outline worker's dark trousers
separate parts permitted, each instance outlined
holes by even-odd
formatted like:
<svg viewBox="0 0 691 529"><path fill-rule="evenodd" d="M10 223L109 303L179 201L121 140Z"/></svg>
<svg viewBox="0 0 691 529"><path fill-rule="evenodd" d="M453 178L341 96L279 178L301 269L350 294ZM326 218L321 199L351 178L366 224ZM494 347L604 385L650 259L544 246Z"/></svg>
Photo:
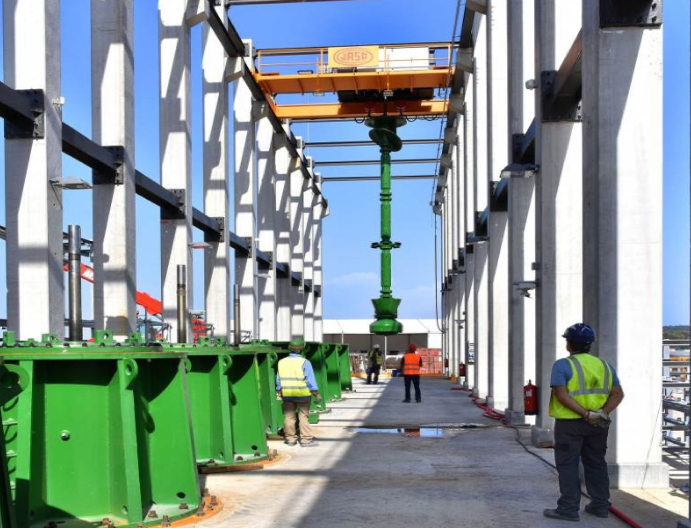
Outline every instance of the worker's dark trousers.
<svg viewBox="0 0 691 529"><path fill-rule="evenodd" d="M371 384L372 382L372 377L374 377L374 383L377 384L378 382L379 377L381 368L381 366L374 366L367 369L367 384Z"/></svg>
<svg viewBox="0 0 691 529"><path fill-rule="evenodd" d="M579 461L583 463L587 491L591 498L591 506L595 511L606 512L609 506L609 480L607 464L605 458L607 443L608 429L590 425L583 419L575 419L571 420L557 419L554 432L555 442L555 460L559 476L559 483L561 496L558 501L558 510L566 515L578 515L580 510L581 490L579 471Z"/></svg>
<svg viewBox="0 0 691 529"><path fill-rule="evenodd" d="M414 386L415 390L415 401L421 401L420 380L420 375L404 375L405 391L405 400L410 402L411 385L411 381Z"/></svg>

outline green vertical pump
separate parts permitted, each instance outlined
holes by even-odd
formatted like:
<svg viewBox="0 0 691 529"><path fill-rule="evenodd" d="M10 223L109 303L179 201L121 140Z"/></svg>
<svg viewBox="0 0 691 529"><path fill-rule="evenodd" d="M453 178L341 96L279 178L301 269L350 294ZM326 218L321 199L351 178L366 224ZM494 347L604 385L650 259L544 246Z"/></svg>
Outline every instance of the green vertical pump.
<svg viewBox="0 0 691 529"><path fill-rule="evenodd" d="M379 335L394 335L403 332L403 325L396 319L399 304L401 300L393 297L391 283L391 250L400 247L401 243L391 241L391 157L390 153L399 151L403 145L395 130L407 123L403 116L385 116L367 118L364 123L373 129L368 133L372 140L380 146L381 162L380 200L381 204L381 241L372 243L372 248L378 248L381 252L381 286L380 297L372 300L374 307L376 320L370 326L370 332Z"/></svg>

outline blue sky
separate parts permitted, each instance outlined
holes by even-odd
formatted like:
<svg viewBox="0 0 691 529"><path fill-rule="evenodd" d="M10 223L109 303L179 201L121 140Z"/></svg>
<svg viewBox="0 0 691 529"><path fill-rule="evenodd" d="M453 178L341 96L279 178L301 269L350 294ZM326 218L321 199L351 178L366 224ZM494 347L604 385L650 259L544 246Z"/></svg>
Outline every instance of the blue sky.
<svg viewBox="0 0 691 529"><path fill-rule="evenodd" d="M257 48L435 41L447 41L451 38L456 2L448 0L365 0L358 2L336 2L231 8L230 15L243 38L252 38ZM675 0L665 3L665 42L664 251L664 320L667 325L689 322L689 2ZM372 314L370 299L378 295L379 260L377 251L370 249L370 243L379 239L378 182L324 184L324 192L330 202L331 216L324 222L324 309L326 318L370 318ZM434 318L434 269L433 218L430 207L431 181L394 181L393 236L404 245L394 253L393 275L395 296L403 298L399 317ZM155 180L159 179L158 136L158 49L157 0L135 0L135 71L136 167ZM63 71L64 121L90 136L90 53L89 4L88 0L63 1L61 10ZM137 198L137 266L138 288L157 297L160 292L159 209ZM202 210L201 105L201 27L194 28L192 34L193 137L194 205ZM308 140L343 140L367 138L365 126L351 123L295 125L296 133ZM91 236L91 197L88 191L65 192L64 225L81 223L85 236ZM316 149L311 153L319 160L372 159L378 156L376 148L351 148L347 149ZM403 139L438 136L439 122L417 121L400 130ZM195 261L194 308L203 308L202 255L197 251ZM346 169L324 167L323 176L378 174L377 166ZM409 158L435 157L436 146L406 146L399 156ZM90 170L64 155L62 172L90 180ZM408 167L394 166L395 174L431 174L434 166L417 165ZM0 266L0 316L5 316L5 269ZM4 222L4 186L0 186L0 219ZM0 262L4 262L5 245L0 245ZM91 296L86 285L85 296Z"/></svg>

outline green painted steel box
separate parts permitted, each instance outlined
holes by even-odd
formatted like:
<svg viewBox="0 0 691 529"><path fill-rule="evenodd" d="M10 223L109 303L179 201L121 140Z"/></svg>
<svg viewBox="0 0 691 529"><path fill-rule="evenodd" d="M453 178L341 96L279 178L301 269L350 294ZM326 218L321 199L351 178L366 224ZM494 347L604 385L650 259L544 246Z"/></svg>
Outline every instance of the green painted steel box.
<svg viewBox="0 0 691 529"><path fill-rule="evenodd" d="M342 391L353 391L352 380L352 369L350 359L349 347L348 344L339 344L339 348L338 352L341 375L341 387Z"/></svg>
<svg viewBox="0 0 691 529"><path fill-rule="evenodd" d="M202 503L194 456L191 418L185 380L184 354L163 352L160 346L142 346L137 335L123 345L113 343L111 333L100 331L94 343L63 343L46 334L40 342L14 343L12 333L6 333L0 352L0 361L20 366L28 375L25 390L3 407L4 433L18 526L83 526L156 524L194 514Z"/></svg>
<svg viewBox="0 0 691 529"><path fill-rule="evenodd" d="M224 341L205 339L199 344L162 344L164 351L181 352L187 356L186 368L194 435L197 464L205 466L224 466L258 461L268 458L268 449L259 393L259 372L254 351L227 346Z"/></svg>
<svg viewBox="0 0 691 529"><path fill-rule="evenodd" d="M278 358L277 349L273 348L266 352L258 352L257 359L259 371L260 397L264 422L264 426L267 434L278 435L283 427L284 416L282 409L282 401L278 398L276 390L276 379Z"/></svg>
<svg viewBox="0 0 691 529"><path fill-rule="evenodd" d="M339 353L340 345L331 343L320 344L324 354L324 359L326 366L326 373L327 385L326 397L329 402L342 400L341 385L341 371L339 357Z"/></svg>
<svg viewBox="0 0 691 529"><path fill-rule="evenodd" d="M0 364L0 419L4 430L12 426L13 421L4 417L3 407L21 393L28 381L28 374L18 366L12 365ZM4 435L0 439L0 528L17 527L10 483L7 451Z"/></svg>

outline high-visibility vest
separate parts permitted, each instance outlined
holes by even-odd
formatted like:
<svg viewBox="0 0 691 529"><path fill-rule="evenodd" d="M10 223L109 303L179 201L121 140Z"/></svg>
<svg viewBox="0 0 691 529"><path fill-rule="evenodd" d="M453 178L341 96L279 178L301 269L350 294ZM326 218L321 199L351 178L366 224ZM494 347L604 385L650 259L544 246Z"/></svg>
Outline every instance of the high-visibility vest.
<svg viewBox="0 0 691 529"><path fill-rule="evenodd" d="M373 350L369 352L368 357L368 362L372 364L370 365L377 366L381 366L383 362L383 355L380 351Z"/></svg>
<svg viewBox="0 0 691 529"><path fill-rule="evenodd" d="M603 360L587 353L578 353L567 358L572 367L572 375L567 384L567 391L572 398L587 410L600 410L607 401L613 385L612 368ZM549 407L549 415L558 419L578 419L582 417L562 404L552 395Z"/></svg>
<svg viewBox="0 0 691 529"><path fill-rule="evenodd" d="M407 353L404 355L403 372L404 375L420 375L420 356L415 353Z"/></svg>
<svg viewBox="0 0 691 529"><path fill-rule="evenodd" d="M283 397L309 397L311 393L308 387L304 373L303 366L306 360L300 357L287 357L279 361L278 366L278 374L280 378L281 388Z"/></svg>

